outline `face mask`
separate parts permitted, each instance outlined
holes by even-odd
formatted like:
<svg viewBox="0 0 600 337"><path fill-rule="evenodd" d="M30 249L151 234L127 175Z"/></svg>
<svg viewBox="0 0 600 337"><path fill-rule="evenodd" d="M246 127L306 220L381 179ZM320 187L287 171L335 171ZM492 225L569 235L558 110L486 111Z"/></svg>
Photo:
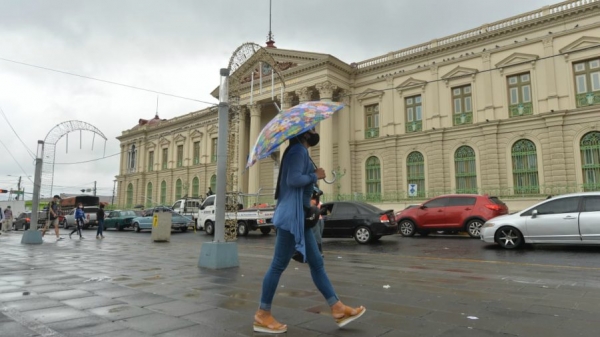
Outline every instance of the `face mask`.
<svg viewBox="0 0 600 337"><path fill-rule="evenodd" d="M307 142L310 147L314 147L315 146L319 143L320 139L320 135L317 133L308 133L309 137L308 136Z"/></svg>

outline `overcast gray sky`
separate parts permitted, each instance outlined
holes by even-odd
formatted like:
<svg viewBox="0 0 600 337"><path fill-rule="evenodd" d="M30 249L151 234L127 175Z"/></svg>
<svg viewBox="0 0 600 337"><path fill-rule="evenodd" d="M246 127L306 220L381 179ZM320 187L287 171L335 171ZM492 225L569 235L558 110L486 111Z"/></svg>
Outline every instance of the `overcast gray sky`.
<svg viewBox="0 0 600 337"><path fill-rule="evenodd" d="M0 0L0 58L130 85L217 104L208 93L219 84L219 68L226 67L232 52L245 41L264 45L269 25L269 0L98 0L94 1L60 0ZM83 188L91 188L96 180L99 194L111 196L114 177L119 171L119 155L82 164L72 164L119 153L119 144L115 137L136 124L139 118L152 118L156 110L156 94L76 77L0 60L0 107L18 135L31 151L56 124L71 120L80 120L96 126L107 136L106 148L97 136L92 150L92 133L80 133L71 133L68 139L62 138L57 145L54 192L76 193ZM311 0L273 0L272 27L277 47L331 54L348 63L363 60L556 3L548 0ZM0 113L0 187L0 189L16 189L19 175L27 192L32 192L34 168L33 160ZM158 111L161 118L170 118L208 107L196 101L159 95Z"/></svg>

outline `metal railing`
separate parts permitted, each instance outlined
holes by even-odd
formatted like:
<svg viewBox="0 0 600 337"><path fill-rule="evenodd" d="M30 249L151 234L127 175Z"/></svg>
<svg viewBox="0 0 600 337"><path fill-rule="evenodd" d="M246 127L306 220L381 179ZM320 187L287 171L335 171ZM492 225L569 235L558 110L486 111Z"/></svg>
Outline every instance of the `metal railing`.
<svg viewBox="0 0 600 337"><path fill-rule="evenodd" d="M559 13L565 11L570 10L596 2L600 0L585 0L573 1L571 0L556 4L552 6L546 6L540 9L529 12L513 17L502 20L476 28L448 36L425 43L403 49L356 63L356 68L361 69L366 68L395 59L404 57L413 54L422 52L429 49L464 40L487 33L503 29L542 17Z"/></svg>
<svg viewBox="0 0 600 337"><path fill-rule="evenodd" d="M472 189L470 193L494 196L506 199L517 198L537 198L570 193L574 193L586 191L600 191L600 183L596 184L578 184L556 185L542 185L538 186L537 193L529 193L525 190L514 187L489 187ZM439 189L433 188L424 191L419 197L408 197L408 191L404 190L385 192L381 194L368 194L357 192L349 194L323 195L321 198L321 202L342 201L359 201L376 203L397 202L406 202L412 200L420 200L427 199L442 195L451 194L461 194L455 189Z"/></svg>

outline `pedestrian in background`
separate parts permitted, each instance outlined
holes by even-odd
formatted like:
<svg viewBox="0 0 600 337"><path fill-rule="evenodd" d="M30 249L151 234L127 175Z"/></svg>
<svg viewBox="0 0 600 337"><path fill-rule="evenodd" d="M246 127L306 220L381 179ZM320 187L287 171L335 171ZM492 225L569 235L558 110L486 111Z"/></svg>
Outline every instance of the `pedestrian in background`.
<svg viewBox="0 0 600 337"><path fill-rule="evenodd" d="M210 186L209 186L208 190L206 196L207 194L207 198L208 197L214 194Z"/></svg>
<svg viewBox="0 0 600 337"><path fill-rule="evenodd" d="M5 232L4 223L4 214L1 207L0 208L0 228L2 232Z"/></svg>
<svg viewBox="0 0 600 337"><path fill-rule="evenodd" d="M4 231L8 231L12 230L13 218L13 213L9 204L4 211L4 219L3 228L6 227L6 230Z"/></svg>
<svg viewBox="0 0 600 337"><path fill-rule="evenodd" d="M105 215L104 208L104 204L100 204L96 215L97 216L98 226L97 232L96 239L102 238L103 239L104 238L103 234L103 230Z"/></svg>
<svg viewBox="0 0 600 337"><path fill-rule="evenodd" d="M273 259L269 268L264 277L259 308L255 314L253 328L255 332L270 333L283 333L287 331L287 325L282 324L275 320L271 313L272 302L281 276L287 267L295 251L299 251L305 258L309 265L313 282L324 297L331 309L332 315L338 326L342 327L363 315L366 311L365 307L352 308L344 305L339 299L325 271L323 260L318 250L312 230L305 228L305 214L304 209L310 207L310 198L315 184L317 180L326 178L325 171L321 168L315 169L308 153L308 148L317 145L319 141L319 135L313 129L290 139L290 146L285 150L280 167L275 197L278 201L273 219L273 223L277 229L276 239Z"/></svg>
<svg viewBox="0 0 600 337"><path fill-rule="evenodd" d="M322 215L319 215L319 219L316 225L312 229L314 235L316 240L319 251L324 258L322 247L322 237L324 229L324 221ZM323 192L315 186L315 190L313 193L311 200L311 205L316 206L320 209L322 204L320 201L320 198L323 194Z"/></svg>
<svg viewBox="0 0 600 337"><path fill-rule="evenodd" d="M83 206L80 202L74 214L75 218L75 227L71 233L69 235L70 240L72 235L72 234L77 233L79 234L81 240L85 238L82 236L82 229L85 219L85 214L83 210Z"/></svg>
<svg viewBox="0 0 600 337"><path fill-rule="evenodd" d="M46 222L42 231L42 238L45 234L45 233L50 225L54 226L55 233L56 235L57 241L63 239L59 234L59 214L58 216L59 211L59 207L58 203L60 199L61 199L59 195L54 195L53 199L48 206L47 214L47 218Z"/></svg>

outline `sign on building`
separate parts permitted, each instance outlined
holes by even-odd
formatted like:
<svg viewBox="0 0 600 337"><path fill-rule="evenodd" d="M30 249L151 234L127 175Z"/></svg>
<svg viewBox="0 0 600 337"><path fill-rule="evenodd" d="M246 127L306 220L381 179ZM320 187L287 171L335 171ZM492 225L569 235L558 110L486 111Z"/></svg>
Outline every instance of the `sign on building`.
<svg viewBox="0 0 600 337"><path fill-rule="evenodd" d="M408 184L408 196L411 197L416 197L418 192L418 188L417 184Z"/></svg>

